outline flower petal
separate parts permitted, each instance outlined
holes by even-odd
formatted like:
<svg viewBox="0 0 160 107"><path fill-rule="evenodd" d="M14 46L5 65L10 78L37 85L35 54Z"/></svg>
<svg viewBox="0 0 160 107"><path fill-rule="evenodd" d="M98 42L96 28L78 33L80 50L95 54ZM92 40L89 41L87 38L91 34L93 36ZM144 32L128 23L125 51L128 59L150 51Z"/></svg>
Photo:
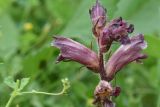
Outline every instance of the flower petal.
<svg viewBox="0 0 160 107"><path fill-rule="evenodd" d="M94 52L88 48L81 44L77 42L72 40L72 39L61 37L54 37L55 39L51 44L51 45L56 47L60 49L61 50L61 54L59 56L57 60L58 62L66 59L72 60L80 63L84 65L88 68L92 70L94 70L94 72L98 72L99 66L99 61L98 57L95 52Z"/></svg>
<svg viewBox="0 0 160 107"><path fill-rule="evenodd" d="M105 67L105 68L107 75L108 80L112 80L115 74L120 70L126 65L130 63L131 62L135 61L139 61L141 59L145 59L147 56L141 53L140 53L142 49L146 48L147 46L146 41L145 43L144 38L142 34L140 34L137 36L132 37L130 41L131 41L131 43L126 45L121 45L117 50L111 57L107 63Z"/></svg>

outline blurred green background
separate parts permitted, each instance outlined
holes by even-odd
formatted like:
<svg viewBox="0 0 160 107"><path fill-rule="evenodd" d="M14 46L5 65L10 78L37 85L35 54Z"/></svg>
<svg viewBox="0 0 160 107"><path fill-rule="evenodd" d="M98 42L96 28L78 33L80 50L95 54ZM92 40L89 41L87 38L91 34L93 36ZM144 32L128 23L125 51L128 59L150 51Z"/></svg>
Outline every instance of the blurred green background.
<svg viewBox="0 0 160 107"><path fill-rule="evenodd" d="M95 43L91 30L91 23L88 11L95 2L95 0L4 0L0 0L0 107L4 107L12 90L3 83L5 77L10 76L16 78L30 77L31 79L25 90L29 90L36 89L41 91L54 92L58 92L62 88L60 79L68 77L71 83L71 87L68 94L69 95L59 96L29 95L17 97L13 102L12 107L94 107L92 104L93 98L93 94L95 87L98 83L99 77L85 68L80 69L81 65L74 62L62 62L58 64L55 64L56 57L59 53L59 50L50 46L52 40L52 36L57 34L74 39L84 44L89 47L91 42ZM121 16L129 22L135 24L135 33L132 35L139 33L145 34L145 38L148 43L148 48L144 51L149 57L144 62L144 64L139 64L133 63L124 68L116 77L116 84L114 79L113 84L115 85L121 86L122 92L118 98L114 99L118 107L160 107L160 0L101 0L102 4L107 8L108 19L110 19Z"/></svg>

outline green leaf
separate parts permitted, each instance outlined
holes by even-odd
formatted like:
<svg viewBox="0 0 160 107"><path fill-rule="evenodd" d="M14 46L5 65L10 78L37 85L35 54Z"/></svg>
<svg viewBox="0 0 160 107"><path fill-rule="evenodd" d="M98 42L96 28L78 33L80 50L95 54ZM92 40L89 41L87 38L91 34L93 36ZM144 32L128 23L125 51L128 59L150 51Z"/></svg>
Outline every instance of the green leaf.
<svg viewBox="0 0 160 107"><path fill-rule="evenodd" d="M20 82L21 82L20 85L19 90L22 90L29 82L30 78L22 78Z"/></svg>
<svg viewBox="0 0 160 107"><path fill-rule="evenodd" d="M12 19L9 15L5 14L6 15L0 16L0 27L1 25L0 34L0 57L1 57L5 60L7 60L15 53L17 48L18 48L18 34L19 36L18 28L17 30L15 24Z"/></svg>
<svg viewBox="0 0 160 107"><path fill-rule="evenodd" d="M13 89L17 88L16 87L16 83L10 75L9 77L5 78L4 83Z"/></svg>

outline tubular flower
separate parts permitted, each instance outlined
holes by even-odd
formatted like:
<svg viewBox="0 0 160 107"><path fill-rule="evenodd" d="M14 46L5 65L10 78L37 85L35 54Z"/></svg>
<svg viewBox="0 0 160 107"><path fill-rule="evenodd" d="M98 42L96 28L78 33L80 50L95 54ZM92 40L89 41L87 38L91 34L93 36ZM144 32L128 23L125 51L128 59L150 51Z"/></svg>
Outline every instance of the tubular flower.
<svg viewBox="0 0 160 107"><path fill-rule="evenodd" d="M112 20L109 24L108 29L110 33L110 38L111 38L115 41L119 41L123 44L126 44L130 42L128 35L128 34L133 32L134 28L134 26L132 24L128 25L126 21L122 20L122 19L120 16L119 18Z"/></svg>
<svg viewBox="0 0 160 107"><path fill-rule="evenodd" d="M51 45L56 47L60 49L61 51L61 52L58 58L57 57L57 62L67 59L75 61L80 63L84 65L88 68L94 71L95 72L97 72L99 68L99 61L98 57L95 52L94 52L88 48L81 44L71 39L62 37L53 37L55 38L53 42L52 41Z"/></svg>
<svg viewBox="0 0 160 107"><path fill-rule="evenodd" d="M139 36L135 36L130 39L130 41L131 43L125 45L121 45L117 50L111 57L105 66L105 68L108 80L109 81L113 79L115 74L120 70L126 65L130 63L131 62L135 61L139 62L141 58L142 59L145 59L147 56L139 52L147 47L147 43L144 40L144 38L142 34L137 35Z"/></svg>
<svg viewBox="0 0 160 107"><path fill-rule="evenodd" d="M113 20L107 25L109 26L106 26L101 30L99 39L100 43L99 41L100 48L103 53L107 52L110 48L111 45L113 41L117 41L121 43L122 44L126 44L130 43L130 40L128 36L130 32L131 33L132 33L134 29L134 26L131 24L128 25L126 21L125 23L124 19L123 21L121 17L118 18Z"/></svg>

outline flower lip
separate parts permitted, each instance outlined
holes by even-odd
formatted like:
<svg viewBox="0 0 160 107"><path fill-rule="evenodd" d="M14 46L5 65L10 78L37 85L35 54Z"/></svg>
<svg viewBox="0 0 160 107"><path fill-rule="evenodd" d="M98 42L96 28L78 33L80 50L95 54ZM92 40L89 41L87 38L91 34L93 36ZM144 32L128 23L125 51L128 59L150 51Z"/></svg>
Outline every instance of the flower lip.
<svg viewBox="0 0 160 107"><path fill-rule="evenodd" d="M60 49L61 52L58 58L57 57L57 62L58 62L62 61L66 59L75 61L80 63L84 65L88 68L94 71L94 72L98 72L99 66L99 60L97 54L88 48L81 44L73 40L68 38L60 37L56 36L58 37L54 37L54 41L51 44L51 45L56 47Z"/></svg>

